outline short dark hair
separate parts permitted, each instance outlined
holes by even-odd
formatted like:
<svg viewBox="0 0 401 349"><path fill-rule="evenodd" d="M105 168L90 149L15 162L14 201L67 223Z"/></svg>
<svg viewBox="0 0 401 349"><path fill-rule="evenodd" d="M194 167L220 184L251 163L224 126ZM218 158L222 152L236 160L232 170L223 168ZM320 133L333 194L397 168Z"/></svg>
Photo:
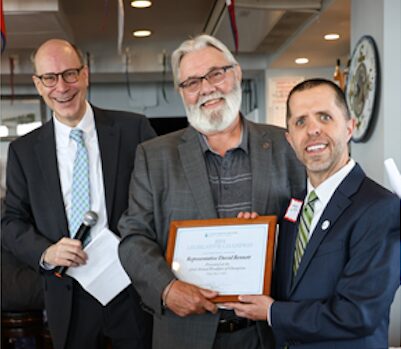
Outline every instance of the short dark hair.
<svg viewBox="0 0 401 349"><path fill-rule="evenodd" d="M290 92L287 98L286 107L286 116L287 128L288 126L288 122L290 118L291 114L289 103L291 98L294 93L304 91L318 86L325 85L331 88L335 94L335 99L338 106L343 110L344 114L348 121L351 117L345 95L341 88L336 84L332 81L326 79L318 78L311 79L305 80L296 85Z"/></svg>

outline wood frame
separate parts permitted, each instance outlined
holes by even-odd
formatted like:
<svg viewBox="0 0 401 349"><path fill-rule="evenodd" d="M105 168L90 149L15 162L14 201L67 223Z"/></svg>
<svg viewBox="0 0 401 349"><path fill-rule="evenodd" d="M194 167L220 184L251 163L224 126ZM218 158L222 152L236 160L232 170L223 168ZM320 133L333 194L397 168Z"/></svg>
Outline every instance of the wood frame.
<svg viewBox="0 0 401 349"><path fill-rule="evenodd" d="M172 266L174 255L177 233L179 228L205 227L214 226L227 226L247 224L268 224L268 237L266 240L266 252L264 272L263 291L262 295L269 295L271 291L271 283L272 277L275 246L275 236L277 220L277 216L260 216L254 219L225 218L219 219L193 220L171 221L170 226L169 235L167 244L166 255L166 260L170 267ZM238 301L238 295L225 295L221 296L217 296L211 300L216 303L225 302L234 302Z"/></svg>

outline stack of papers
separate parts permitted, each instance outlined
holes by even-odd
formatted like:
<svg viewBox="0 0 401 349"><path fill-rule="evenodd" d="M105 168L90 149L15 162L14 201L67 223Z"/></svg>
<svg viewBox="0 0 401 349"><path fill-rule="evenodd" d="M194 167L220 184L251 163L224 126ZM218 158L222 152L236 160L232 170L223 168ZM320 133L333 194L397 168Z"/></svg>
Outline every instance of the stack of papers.
<svg viewBox="0 0 401 349"><path fill-rule="evenodd" d="M394 192L401 198L401 175L393 159L391 158L390 158L384 161L385 168L389 178L390 184Z"/></svg>

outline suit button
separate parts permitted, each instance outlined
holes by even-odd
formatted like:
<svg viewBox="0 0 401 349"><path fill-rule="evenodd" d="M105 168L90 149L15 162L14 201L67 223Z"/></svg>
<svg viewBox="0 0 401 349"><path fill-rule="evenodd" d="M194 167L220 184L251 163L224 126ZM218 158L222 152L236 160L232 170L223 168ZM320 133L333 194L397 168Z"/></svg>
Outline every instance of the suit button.
<svg viewBox="0 0 401 349"><path fill-rule="evenodd" d="M69 292L71 289L71 285L66 285L66 288Z"/></svg>

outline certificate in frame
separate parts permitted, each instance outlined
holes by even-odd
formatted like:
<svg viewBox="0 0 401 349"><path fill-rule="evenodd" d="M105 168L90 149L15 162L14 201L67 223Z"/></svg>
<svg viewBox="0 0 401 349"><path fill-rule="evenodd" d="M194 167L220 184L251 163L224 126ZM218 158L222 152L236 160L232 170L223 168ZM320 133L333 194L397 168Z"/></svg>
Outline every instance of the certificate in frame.
<svg viewBox="0 0 401 349"><path fill-rule="evenodd" d="M238 296L242 294L261 294L266 295L270 294L274 255L275 233L277 220L277 216L261 216L254 219L223 218L219 219L171 221L166 253L166 259L178 279L205 288L213 289L220 294L211 301L218 303L238 301Z"/></svg>

